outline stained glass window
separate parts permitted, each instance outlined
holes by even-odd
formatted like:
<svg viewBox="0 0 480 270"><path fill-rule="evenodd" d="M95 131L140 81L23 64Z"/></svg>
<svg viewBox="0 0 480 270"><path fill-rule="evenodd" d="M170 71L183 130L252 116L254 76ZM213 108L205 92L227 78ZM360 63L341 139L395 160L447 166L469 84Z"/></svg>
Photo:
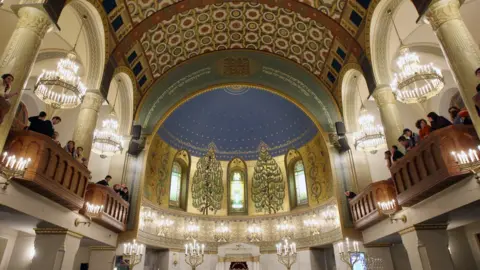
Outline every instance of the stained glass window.
<svg viewBox="0 0 480 270"><path fill-rule="evenodd" d="M303 162L300 160L295 163L294 170L295 187L296 193L297 205L308 204L307 189L305 175L304 167Z"/></svg>
<svg viewBox="0 0 480 270"><path fill-rule="evenodd" d="M178 206L180 202L180 191L181 187L182 169L179 163L178 162L174 162L173 164L171 176L170 191L170 204Z"/></svg>
<svg viewBox="0 0 480 270"><path fill-rule="evenodd" d="M243 211L245 206L244 182L244 180L241 172L235 171L237 172L233 172L232 178L230 186L230 193L231 207L233 211Z"/></svg>

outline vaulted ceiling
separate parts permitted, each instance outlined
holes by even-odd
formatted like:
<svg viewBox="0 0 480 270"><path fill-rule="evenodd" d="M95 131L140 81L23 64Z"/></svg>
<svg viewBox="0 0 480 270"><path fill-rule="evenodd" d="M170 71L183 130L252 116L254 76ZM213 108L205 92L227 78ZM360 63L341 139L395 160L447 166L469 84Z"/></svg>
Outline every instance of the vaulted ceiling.
<svg viewBox="0 0 480 270"><path fill-rule="evenodd" d="M245 49L260 51L277 55L296 63L315 75L323 86L336 98L337 103L342 103L338 93L334 93L342 68L349 62L361 62L364 58L363 50L356 38L364 24L364 20L371 0L348 1L344 0L267 0L245 1L205 0L166 0L162 1L148 0L103 0L102 5L110 23L110 30L115 47L110 58L110 70L123 65L130 69L137 82L137 91L134 95L135 105L139 105L141 100L158 80L162 79L168 71L196 56L222 50Z"/></svg>

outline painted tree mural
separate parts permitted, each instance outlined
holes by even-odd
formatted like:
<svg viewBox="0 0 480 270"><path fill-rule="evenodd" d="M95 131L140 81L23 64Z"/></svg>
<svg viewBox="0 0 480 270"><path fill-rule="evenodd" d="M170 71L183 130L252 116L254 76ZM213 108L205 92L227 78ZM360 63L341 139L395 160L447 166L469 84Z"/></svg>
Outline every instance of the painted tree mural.
<svg viewBox="0 0 480 270"><path fill-rule="evenodd" d="M197 168L193 177L192 192L193 206L205 215L208 215L209 210L215 213L221 208L221 203L223 196L224 189L222 179L223 172L220 163L216 158L215 153L215 145L211 142L207 154L201 158L197 164Z"/></svg>
<svg viewBox="0 0 480 270"><path fill-rule="evenodd" d="M285 195L285 185L281 171L278 165L269 153L267 145L263 143L260 146L260 153L254 171L252 187L252 197L257 213L262 211L269 214L275 213L279 210L283 208L283 202Z"/></svg>

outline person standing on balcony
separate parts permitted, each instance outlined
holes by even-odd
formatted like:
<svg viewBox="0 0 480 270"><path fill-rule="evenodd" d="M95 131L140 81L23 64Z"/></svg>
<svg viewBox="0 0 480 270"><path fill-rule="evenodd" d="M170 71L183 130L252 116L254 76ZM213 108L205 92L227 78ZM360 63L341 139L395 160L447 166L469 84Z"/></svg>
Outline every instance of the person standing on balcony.
<svg viewBox="0 0 480 270"><path fill-rule="evenodd" d="M399 144L403 146L405 148L405 152L408 152L412 147L410 143L410 140L409 140L403 135L398 138L398 140Z"/></svg>
<svg viewBox="0 0 480 270"><path fill-rule="evenodd" d="M408 140L410 148L414 147L420 140L420 138L418 134L411 131L410 129L406 128L403 131L403 136Z"/></svg>
<svg viewBox="0 0 480 270"><path fill-rule="evenodd" d="M0 125L3 121L4 116L9 112L11 105L9 99L14 96L19 94L17 93L19 92L13 93L10 92L11 86L14 80L14 78L12 74L3 74L1 78L2 78L2 83L0 86Z"/></svg>
<svg viewBox="0 0 480 270"><path fill-rule="evenodd" d="M397 149L399 148L395 145L393 145L391 149L392 157L392 161L395 162L400 159L404 156L402 152Z"/></svg>
<svg viewBox="0 0 480 270"><path fill-rule="evenodd" d="M108 174L105 178L105 179L98 181L96 184L107 186L109 186L109 181L111 181L112 177L109 175Z"/></svg>
<svg viewBox="0 0 480 270"><path fill-rule="evenodd" d="M76 159L77 155L76 153L75 142L71 140L69 141L68 141L64 148L69 154L70 155L74 158Z"/></svg>
<svg viewBox="0 0 480 270"><path fill-rule="evenodd" d="M46 128L45 126L46 132L45 136L46 135L50 137L53 137L54 135L55 129L54 131L54 126L58 124L62 121L60 117L58 116L54 116L50 122L50 120L46 120L45 122Z"/></svg>
<svg viewBox="0 0 480 270"><path fill-rule="evenodd" d="M30 123L28 130L36 132L43 134L45 134L47 133L46 128L45 121L47 114L43 111L41 111L38 116L33 116L28 118L28 119Z"/></svg>
<svg viewBox="0 0 480 270"><path fill-rule="evenodd" d="M443 116L439 116L438 114L434 112L430 112L427 116L431 124L431 130L433 131L449 126L453 124Z"/></svg>
<svg viewBox="0 0 480 270"><path fill-rule="evenodd" d="M416 126L419 130L419 133L420 139L424 139L425 138L429 135L431 131L431 127L430 127L425 119L420 119L416 121Z"/></svg>

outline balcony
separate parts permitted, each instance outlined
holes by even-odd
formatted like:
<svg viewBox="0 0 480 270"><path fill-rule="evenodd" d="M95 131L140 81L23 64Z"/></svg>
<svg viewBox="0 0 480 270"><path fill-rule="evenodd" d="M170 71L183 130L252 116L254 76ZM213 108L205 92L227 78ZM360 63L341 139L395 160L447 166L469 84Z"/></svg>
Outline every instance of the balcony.
<svg viewBox="0 0 480 270"><path fill-rule="evenodd" d="M353 222L356 229L363 229L372 225L388 217L388 216L382 213L378 207L377 202L382 201L388 201L394 199L396 195L395 192L395 188L391 180L384 180L382 181L374 182L367 186L364 191L363 191L354 198L349 201Z"/></svg>
<svg viewBox="0 0 480 270"><path fill-rule="evenodd" d="M29 131L19 131L10 133L5 150L14 155L31 158L31 162L23 177L13 180L36 192L54 201L71 210L78 210L84 206L84 196L89 178L90 178L90 173L87 168L76 160L50 138L42 134Z"/></svg>
<svg viewBox="0 0 480 270"><path fill-rule="evenodd" d="M87 191L85 195L85 201L95 205L103 205L103 211L91 218L93 221L103 226L116 232L122 232L126 230L127 216L128 218L129 203L127 202L110 187L106 186L89 183L87 187ZM86 215L86 206L80 210L80 213Z"/></svg>
<svg viewBox="0 0 480 270"><path fill-rule="evenodd" d="M411 150L401 159L394 164L390 169L396 190L398 203L402 206L411 206L429 197L466 177L470 172L461 170L450 153L453 151L475 149L479 145L479 141L473 126L459 125L454 125L436 131L432 133Z"/></svg>

